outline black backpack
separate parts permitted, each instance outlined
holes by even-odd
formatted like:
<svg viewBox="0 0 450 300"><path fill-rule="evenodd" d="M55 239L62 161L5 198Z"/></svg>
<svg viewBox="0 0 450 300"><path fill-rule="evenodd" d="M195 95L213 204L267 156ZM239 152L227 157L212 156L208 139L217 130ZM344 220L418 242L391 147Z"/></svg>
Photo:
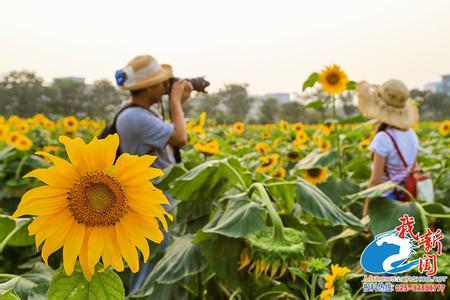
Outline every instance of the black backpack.
<svg viewBox="0 0 450 300"><path fill-rule="evenodd" d="M122 107L115 115L111 123L109 123L97 137L97 138L102 139L106 138L108 135L117 133L116 123L118 115L128 108L133 107L139 107L148 111L154 114L151 110L134 103L128 103ZM181 162L181 156L179 148L175 147L173 147L174 152L174 156L177 163ZM120 147L120 146L117 148L115 160L122 154Z"/></svg>

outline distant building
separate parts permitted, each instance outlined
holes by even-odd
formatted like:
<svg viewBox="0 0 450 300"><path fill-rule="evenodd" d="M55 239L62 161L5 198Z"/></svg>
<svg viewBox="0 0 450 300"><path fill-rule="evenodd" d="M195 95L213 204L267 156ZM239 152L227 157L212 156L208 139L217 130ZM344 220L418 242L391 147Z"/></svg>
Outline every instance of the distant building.
<svg viewBox="0 0 450 300"><path fill-rule="evenodd" d="M433 82L425 85L424 90L429 91L435 93L444 93L448 95L450 95L450 74L446 75L442 75L442 81L438 82Z"/></svg>

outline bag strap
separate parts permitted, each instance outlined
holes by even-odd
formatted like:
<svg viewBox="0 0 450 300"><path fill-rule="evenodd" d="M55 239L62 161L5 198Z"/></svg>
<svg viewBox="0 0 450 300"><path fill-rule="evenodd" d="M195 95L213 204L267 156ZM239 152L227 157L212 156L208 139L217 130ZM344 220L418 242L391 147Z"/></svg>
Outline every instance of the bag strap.
<svg viewBox="0 0 450 300"><path fill-rule="evenodd" d="M387 130L383 131L387 134L393 143L394 147L396 150L402 162L406 169L407 167L408 169L408 163L407 165L406 161L403 156L398 146L398 145L392 135Z"/></svg>

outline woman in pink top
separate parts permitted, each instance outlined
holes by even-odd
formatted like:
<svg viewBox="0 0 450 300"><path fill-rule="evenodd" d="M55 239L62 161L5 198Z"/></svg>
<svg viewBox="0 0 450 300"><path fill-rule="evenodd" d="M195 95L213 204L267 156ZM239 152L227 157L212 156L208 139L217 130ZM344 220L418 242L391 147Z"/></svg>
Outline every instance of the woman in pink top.
<svg viewBox="0 0 450 300"><path fill-rule="evenodd" d="M403 82L394 79L388 81L381 85L372 85L365 82L359 83L357 87L358 104L361 111L366 117L380 121L379 128L369 147L372 154L372 170L369 182L369 188L390 180L400 185L403 182L415 164L419 147L419 141L417 136L412 127L419 119L417 108L414 103L409 97L409 91ZM400 192L392 191L383 195L391 199L402 200L403 196ZM367 199L364 204L363 215L366 215L368 211L369 200Z"/></svg>

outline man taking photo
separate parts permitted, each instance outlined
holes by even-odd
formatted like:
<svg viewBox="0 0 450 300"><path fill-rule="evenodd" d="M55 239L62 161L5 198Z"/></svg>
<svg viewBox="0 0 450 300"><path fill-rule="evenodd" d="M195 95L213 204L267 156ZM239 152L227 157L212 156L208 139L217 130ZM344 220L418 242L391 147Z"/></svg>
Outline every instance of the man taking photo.
<svg viewBox="0 0 450 300"><path fill-rule="evenodd" d="M120 138L120 144L119 149L120 153L127 153L135 155L151 154L158 156L152 166L157 168L164 169L176 163L174 150L184 146L188 141L182 104L188 99L193 88L192 84L185 80L178 80L171 85L168 80L173 77L171 65L160 64L150 55L136 56L126 67L116 72L116 80L121 89L130 91L129 102L123 106L116 116L109 131L117 132ZM151 270L152 266L149 262L144 264L141 256L140 261L140 271L136 274L132 274L130 280L130 293L136 292ZM167 123L150 108L155 104L162 104L162 98L163 94L169 94L169 101L172 123ZM163 241L154 253L165 249L169 241L169 234L165 232ZM166 191L165 193L171 204L175 203Z"/></svg>
<svg viewBox="0 0 450 300"><path fill-rule="evenodd" d="M175 163L174 152L174 147L183 147L187 142L187 136L184 115L181 105L188 99L193 88L190 82L183 80L179 80L174 83L169 91L170 85L168 81L172 76L172 66L164 64L159 64L151 55L143 55L135 58L129 62L127 66L116 74L117 82L122 89L130 91L130 97L129 101L116 118L115 126L120 138L120 152L138 155L151 154L158 157L153 166L162 170ZM162 103L162 96L169 92L169 101L172 124L167 123L153 111L149 108L153 105Z"/></svg>

